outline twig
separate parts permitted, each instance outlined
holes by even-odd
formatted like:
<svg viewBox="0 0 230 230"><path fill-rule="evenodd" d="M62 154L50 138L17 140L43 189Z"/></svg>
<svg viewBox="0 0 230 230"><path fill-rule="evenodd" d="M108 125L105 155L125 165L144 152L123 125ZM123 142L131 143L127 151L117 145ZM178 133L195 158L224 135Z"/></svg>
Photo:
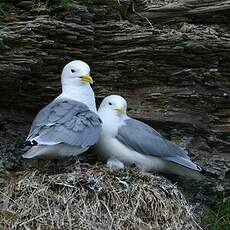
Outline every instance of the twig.
<svg viewBox="0 0 230 230"><path fill-rule="evenodd" d="M21 223L21 224L18 225L21 226L30 222L43 216L47 214L48 213L50 212L46 212L44 213L39 215L33 218Z"/></svg>

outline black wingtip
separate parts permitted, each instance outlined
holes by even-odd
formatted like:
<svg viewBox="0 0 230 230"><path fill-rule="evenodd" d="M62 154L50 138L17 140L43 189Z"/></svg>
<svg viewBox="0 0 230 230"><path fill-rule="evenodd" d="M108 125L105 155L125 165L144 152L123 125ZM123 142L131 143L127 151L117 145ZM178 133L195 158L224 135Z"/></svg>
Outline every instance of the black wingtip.
<svg viewBox="0 0 230 230"><path fill-rule="evenodd" d="M210 177L216 179L218 179L219 176L216 174L208 171L202 168L200 172L203 176Z"/></svg>
<svg viewBox="0 0 230 230"><path fill-rule="evenodd" d="M38 144L34 139L33 141L29 141L23 142L25 143L21 146L24 147L29 147L27 146L31 147L34 146Z"/></svg>

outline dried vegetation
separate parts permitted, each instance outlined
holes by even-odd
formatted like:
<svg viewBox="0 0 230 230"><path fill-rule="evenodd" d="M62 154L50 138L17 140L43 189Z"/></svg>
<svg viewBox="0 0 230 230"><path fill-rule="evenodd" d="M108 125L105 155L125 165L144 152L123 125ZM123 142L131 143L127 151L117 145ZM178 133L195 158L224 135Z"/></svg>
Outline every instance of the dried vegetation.
<svg viewBox="0 0 230 230"><path fill-rule="evenodd" d="M52 174L50 169L33 169L11 175L3 180L1 180L2 185L0 191L1 206L0 215L0 221L1 229L198 229L194 221L190 212L190 208L182 194L177 187L164 178L154 175L141 173L132 168L122 172L112 172L101 164L91 165L77 162L72 165L67 167L63 172Z"/></svg>

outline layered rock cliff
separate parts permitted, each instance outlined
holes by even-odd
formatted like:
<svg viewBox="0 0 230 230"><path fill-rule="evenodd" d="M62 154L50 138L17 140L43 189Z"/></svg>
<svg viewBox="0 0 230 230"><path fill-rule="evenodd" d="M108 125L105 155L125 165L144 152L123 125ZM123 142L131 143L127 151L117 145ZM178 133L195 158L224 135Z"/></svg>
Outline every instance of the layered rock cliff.
<svg viewBox="0 0 230 230"><path fill-rule="evenodd" d="M5 1L1 1L0 58L0 123L1 155L7 155L7 146L24 141L34 115L60 92L60 74L63 66L71 60L78 59L86 61L92 68L92 75L96 83L94 89L99 103L104 96L111 94L119 94L128 99L129 115L143 120L162 132L168 138L189 150L191 158L201 166L218 175L221 181L215 189L225 194L229 192L230 169L230 105L229 101L230 87L230 1L204 0L171 0L167 1L159 0L128 0L56 1Z"/></svg>

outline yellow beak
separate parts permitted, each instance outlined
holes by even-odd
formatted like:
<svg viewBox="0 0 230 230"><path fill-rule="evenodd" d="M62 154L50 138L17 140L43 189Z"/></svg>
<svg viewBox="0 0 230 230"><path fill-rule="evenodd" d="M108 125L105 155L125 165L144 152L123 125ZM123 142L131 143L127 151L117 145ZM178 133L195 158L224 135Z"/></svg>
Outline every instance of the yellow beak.
<svg viewBox="0 0 230 230"><path fill-rule="evenodd" d="M88 83L93 84L93 80L91 76L89 75L84 75L80 77L81 81L87 82Z"/></svg>
<svg viewBox="0 0 230 230"><path fill-rule="evenodd" d="M126 108L125 107L122 107L115 109L117 112L121 114L125 114L126 112Z"/></svg>

